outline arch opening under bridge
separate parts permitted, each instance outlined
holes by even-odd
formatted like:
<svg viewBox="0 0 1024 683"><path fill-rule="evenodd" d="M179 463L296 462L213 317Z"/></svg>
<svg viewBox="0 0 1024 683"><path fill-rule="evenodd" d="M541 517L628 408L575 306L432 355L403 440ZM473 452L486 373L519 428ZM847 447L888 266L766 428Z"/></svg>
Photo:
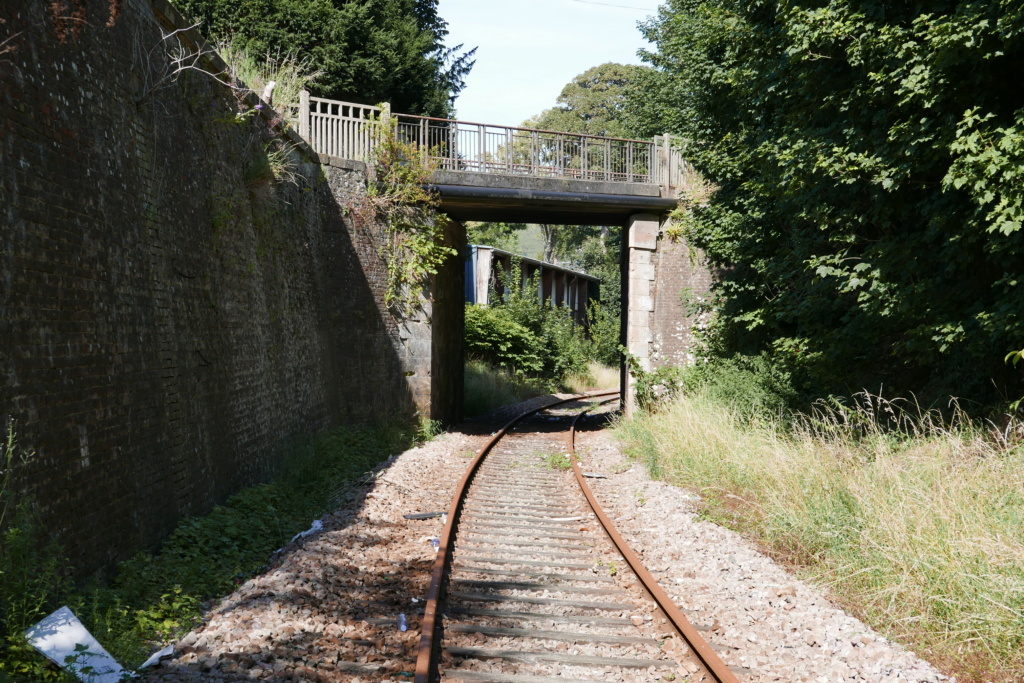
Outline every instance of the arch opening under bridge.
<svg viewBox="0 0 1024 683"><path fill-rule="evenodd" d="M412 144L436 169L429 185L440 197L440 210L454 220L445 238L462 254L466 250L465 221L495 221L620 227L624 230L620 258L622 297L620 341L645 370L659 364L685 361L690 342L679 295L680 285L706 289L711 276L680 253L686 246L660 240L662 223L677 205L677 192L689 168L665 135L646 140L629 140L408 115L372 106L314 98L302 92L299 112L300 134L323 159L372 162L376 125L393 125L401 141ZM432 294L432 336L429 411L433 418L452 422L460 417L462 390L462 338L465 271L461 257L438 272ZM622 365L620 379L628 411L632 409L631 379ZM673 268L689 272L668 273Z"/></svg>

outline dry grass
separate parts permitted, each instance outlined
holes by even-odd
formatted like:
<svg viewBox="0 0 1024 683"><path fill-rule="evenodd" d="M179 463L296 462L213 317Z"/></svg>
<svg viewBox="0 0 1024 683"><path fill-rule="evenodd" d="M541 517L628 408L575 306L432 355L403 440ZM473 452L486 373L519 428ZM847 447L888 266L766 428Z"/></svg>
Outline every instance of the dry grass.
<svg viewBox="0 0 1024 683"><path fill-rule="evenodd" d="M854 409L828 410L785 427L771 421L751 422L702 395L683 397L663 413L618 424L618 432L634 456L642 458L654 473L673 483L700 491L708 504L706 514L755 536L771 551L801 566L804 573L869 622L959 675L959 681L1021 681L1024 673L1024 449L1019 441L974 425L959 415L951 428L932 414L901 410L877 398ZM900 422L907 437L879 427L879 422ZM738 506L728 494L739 497L746 503Z"/></svg>
<svg viewBox="0 0 1024 683"><path fill-rule="evenodd" d="M590 362L587 373L570 377L564 382L566 390L573 393L582 393L590 391L617 389L619 385L619 369L595 362Z"/></svg>
<svg viewBox="0 0 1024 683"><path fill-rule="evenodd" d="M464 385L464 412L466 417L473 417L487 413L497 408L549 393L549 388L546 383L540 380L514 376L499 368L494 368L481 361L468 361L465 366Z"/></svg>

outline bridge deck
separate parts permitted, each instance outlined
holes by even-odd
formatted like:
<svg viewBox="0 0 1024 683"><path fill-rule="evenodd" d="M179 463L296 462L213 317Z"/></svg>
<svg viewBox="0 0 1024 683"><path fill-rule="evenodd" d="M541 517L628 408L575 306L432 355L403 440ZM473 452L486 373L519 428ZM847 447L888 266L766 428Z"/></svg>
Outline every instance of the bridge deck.
<svg viewBox="0 0 1024 683"><path fill-rule="evenodd" d="M664 213L676 207L675 194L686 166L665 135L647 141L610 138L396 114L376 107L309 97L303 92L300 104L300 132L317 152L342 159L372 162L376 127L386 121L394 126L400 138L420 149L424 159L438 166L432 185L442 197L442 209L456 219L571 224L620 224L634 213Z"/></svg>

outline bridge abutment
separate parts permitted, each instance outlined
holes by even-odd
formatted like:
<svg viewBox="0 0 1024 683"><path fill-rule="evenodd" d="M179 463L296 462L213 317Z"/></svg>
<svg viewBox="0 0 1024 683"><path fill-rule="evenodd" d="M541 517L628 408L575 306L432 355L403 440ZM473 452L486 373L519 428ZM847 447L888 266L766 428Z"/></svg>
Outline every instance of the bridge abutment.
<svg viewBox="0 0 1024 683"><path fill-rule="evenodd" d="M654 286L656 273L654 259L658 246L658 237L660 230L660 217L654 214L635 214L629 218L624 243L625 261L623 265L625 349L635 358L642 369L651 370L652 325L654 310ZM627 370L622 377L622 391L626 398L624 408L627 415L631 415L635 407L634 390L634 379Z"/></svg>

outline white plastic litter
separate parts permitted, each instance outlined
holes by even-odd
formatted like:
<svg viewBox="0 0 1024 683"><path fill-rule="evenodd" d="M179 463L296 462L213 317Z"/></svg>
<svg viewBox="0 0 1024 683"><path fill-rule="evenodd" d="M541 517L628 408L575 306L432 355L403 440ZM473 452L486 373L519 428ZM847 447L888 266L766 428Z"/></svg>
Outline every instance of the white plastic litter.
<svg viewBox="0 0 1024 683"><path fill-rule="evenodd" d="M306 537L310 535L323 529L323 525L321 520L314 520L311 526L308 530L299 533L294 536L291 540L291 543L298 539Z"/></svg>
<svg viewBox="0 0 1024 683"><path fill-rule="evenodd" d="M587 478L592 478L605 479L608 477L605 475L600 473L588 472L583 472L583 476Z"/></svg>
<svg viewBox="0 0 1024 683"><path fill-rule="evenodd" d="M87 683L117 683L127 677L133 677L134 673L123 668L89 632L68 607L64 606L46 617L25 632L25 638L32 646L56 664Z"/></svg>
<svg viewBox="0 0 1024 683"><path fill-rule="evenodd" d="M400 631L404 632L408 630L408 625L405 613L399 613L397 620L397 624Z"/></svg>
<svg viewBox="0 0 1024 683"><path fill-rule="evenodd" d="M169 645L156 652L147 659L139 668L143 669L155 666L160 663L161 660L173 656L174 652L174 645Z"/></svg>

